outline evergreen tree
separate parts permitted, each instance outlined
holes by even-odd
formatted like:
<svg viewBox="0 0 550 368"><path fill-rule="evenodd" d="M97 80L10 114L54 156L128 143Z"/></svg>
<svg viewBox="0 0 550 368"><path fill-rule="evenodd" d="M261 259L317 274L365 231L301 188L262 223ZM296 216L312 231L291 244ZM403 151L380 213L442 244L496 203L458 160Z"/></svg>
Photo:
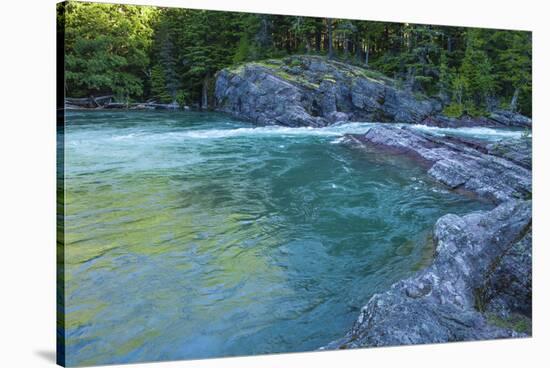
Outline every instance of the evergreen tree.
<svg viewBox="0 0 550 368"><path fill-rule="evenodd" d="M164 103L169 103L173 101L173 96L167 92L166 84L167 86L166 79L163 67L157 64L152 68L151 73L151 95L157 102Z"/></svg>
<svg viewBox="0 0 550 368"><path fill-rule="evenodd" d="M82 96L105 93L114 93L121 99L127 99L132 96L140 97L143 93L143 82L146 78L149 64L148 52L152 43L153 23L157 13L155 8L139 6L69 2L66 7L65 19L66 75L67 90L75 96Z"/></svg>
<svg viewBox="0 0 550 368"><path fill-rule="evenodd" d="M438 73L438 82L439 94L445 102L449 100L449 94L452 90L452 86L453 76L448 63L447 52L445 51L441 53L439 68Z"/></svg>
<svg viewBox="0 0 550 368"><path fill-rule="evenodd" d="M161 102L183 101L209 107L215 73L225 67L244 62L314 52L364 65L396 79L406 88L441 98L453 115L465 112L480 114L499 106L531 115L532 66L531 33L525 32L351 20L166 8L155 8L142 6L69 2L66 9L66 87L68 95L77 97L113 93L122 101L132 98L152 98Z"/></svg>
<svg viewBox="0 0 550 368"><path fill-rule="evenodd" d="M483 41L480 37L479 31L475 29L468 31L468 39L464 58L460 70L460 75L464 78L465 96L468 102L475 111L488 107L488 100L491 96L494 90L494 83L490 61L485 51L482 49Z"/></svg>

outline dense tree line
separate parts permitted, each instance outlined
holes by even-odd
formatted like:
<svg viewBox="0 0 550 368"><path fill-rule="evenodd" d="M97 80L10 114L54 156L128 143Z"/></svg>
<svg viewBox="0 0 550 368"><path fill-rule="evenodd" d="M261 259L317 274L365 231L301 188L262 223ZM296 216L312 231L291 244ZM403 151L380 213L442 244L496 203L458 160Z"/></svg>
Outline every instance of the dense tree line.
<svg viewBox="0 0 550 368"><path fill-rule="evenodd" d="M377 70L399 81L405 89L442 99L448 115L481 114L495 108L507 108L531 115L531 33L527 32L322 18L240 13L124 5L69 2L65 7L66 37L66 94L74 97L113 93L121 100L142 99L208 106L215 73L224 67L245 62L296 54L318 54Z"/></svg>

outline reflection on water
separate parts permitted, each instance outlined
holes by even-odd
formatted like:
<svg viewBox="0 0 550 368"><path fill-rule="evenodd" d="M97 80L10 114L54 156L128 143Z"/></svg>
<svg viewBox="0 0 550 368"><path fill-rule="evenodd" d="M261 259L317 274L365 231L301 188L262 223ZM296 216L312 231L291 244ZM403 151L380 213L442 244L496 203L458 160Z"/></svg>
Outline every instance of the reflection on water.
<svg viewBox="0 0 550 368"><path fill-rule="evenodd" d="M372 124L352 123L324 129L271 127L256 128L218 114L135 112L70 112L66 129L66 236L66 313L67 359L68 365L130 362L313 350L345 334L370 296L422 267L431 253L428 238L435 219L448 212L463 213L482 208L486 205L453 194L431 181L420 168L400 158L385 158L336 144L344 132L365 132Z"/></svg>

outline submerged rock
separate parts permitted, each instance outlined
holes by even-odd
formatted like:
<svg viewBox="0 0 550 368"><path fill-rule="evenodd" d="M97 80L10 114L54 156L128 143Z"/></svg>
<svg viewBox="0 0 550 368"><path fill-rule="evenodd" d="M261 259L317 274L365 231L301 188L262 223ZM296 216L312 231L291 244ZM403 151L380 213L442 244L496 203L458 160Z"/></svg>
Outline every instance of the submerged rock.
<svg viewBox="0 0 550 368"><path fill-rule="evenodd" d="M531 148L530 142L524 142L513 141L501 144L503 148L497 149L495 144L485 144L481 142L462 138L440 137L417 131L407 127L385 126L375 126L363 135L348 135L347 140L394 153L405 154L418 160L426 165L430 176L453 189L474 193L479 196L497 203L517 198L530 199L532 190L530 164Z"/></svg>
<svg viewBox="0 0 550 368"><path fill-rule="evenodd" d="M498 304L504 309L530 313L530 257L519 255L531 238L526 238L531 226L531 201L509 200L491 211L472 213L461 217L451 214L441 217L435 225L434 236L436 243L436 255L432 265L410 278L397 282L386 292L374 295L362 309L359 317L351 330L345 337L328 345L324 349L348 348L461 341L528 336L502 324L493 324L485 313L484 306L491 303Z"/></svg>
<svg viewBox="0 0 550 368"><path fill-rule="evenodd" d="M397 88L392 80L370 70L316 56L302 56L257 63L249 63L234 69L224 69L217 74L215 89L216 106L218 110L229 113L240 118L263 124L275 124L289 126L324 126L340 121L355 120L418 123L441 109L440 104L435 100Z"/></svg>

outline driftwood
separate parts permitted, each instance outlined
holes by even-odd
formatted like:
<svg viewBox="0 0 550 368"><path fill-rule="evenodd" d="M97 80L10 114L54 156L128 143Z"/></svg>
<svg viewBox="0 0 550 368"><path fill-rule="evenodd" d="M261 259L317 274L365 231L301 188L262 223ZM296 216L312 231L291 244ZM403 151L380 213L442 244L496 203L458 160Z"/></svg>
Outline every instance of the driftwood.
<svg viewBox="0 0 550 368"><path fill-rule="evenodd" d="M97 97L92 96L87 98L65 98L65 109L124 109L147 110L159 109L162 110L175 110L180 108L179 104L175 102L168 104L163 104L152 101L133 103L114 102L114 96L110 95Z"/></svg>
<svg viewBox="0 0 550 368"><path fill-rule="evenodd" d="M114 95L108 95L106 96L102 96L96 97L92 96L87 98L65 98L66 105L70 105L85 108L96 108L104 106L106 104L111 103L114 99Z"/></svg>
<svg viewBox="0 0 550 368"><path fill-rule="evenodd" d="M175 103L169 104L161 104L153 102L139 103L117 103L113 102L105 105L104 108L109 109L133 109L140 110L138 109L148 110L159 109L172 110L180 108L179 104Z"/></svg>
<svg viewBox="0 0 550 368"><path fill-rule="evenodd" d="M179 109L180 107L179 103L174 102L170 104L162 104L151 102L149 103L144 103L136 104L135 108L140 109L138 108L153 109L165 109L170 110Z"/></svg>

